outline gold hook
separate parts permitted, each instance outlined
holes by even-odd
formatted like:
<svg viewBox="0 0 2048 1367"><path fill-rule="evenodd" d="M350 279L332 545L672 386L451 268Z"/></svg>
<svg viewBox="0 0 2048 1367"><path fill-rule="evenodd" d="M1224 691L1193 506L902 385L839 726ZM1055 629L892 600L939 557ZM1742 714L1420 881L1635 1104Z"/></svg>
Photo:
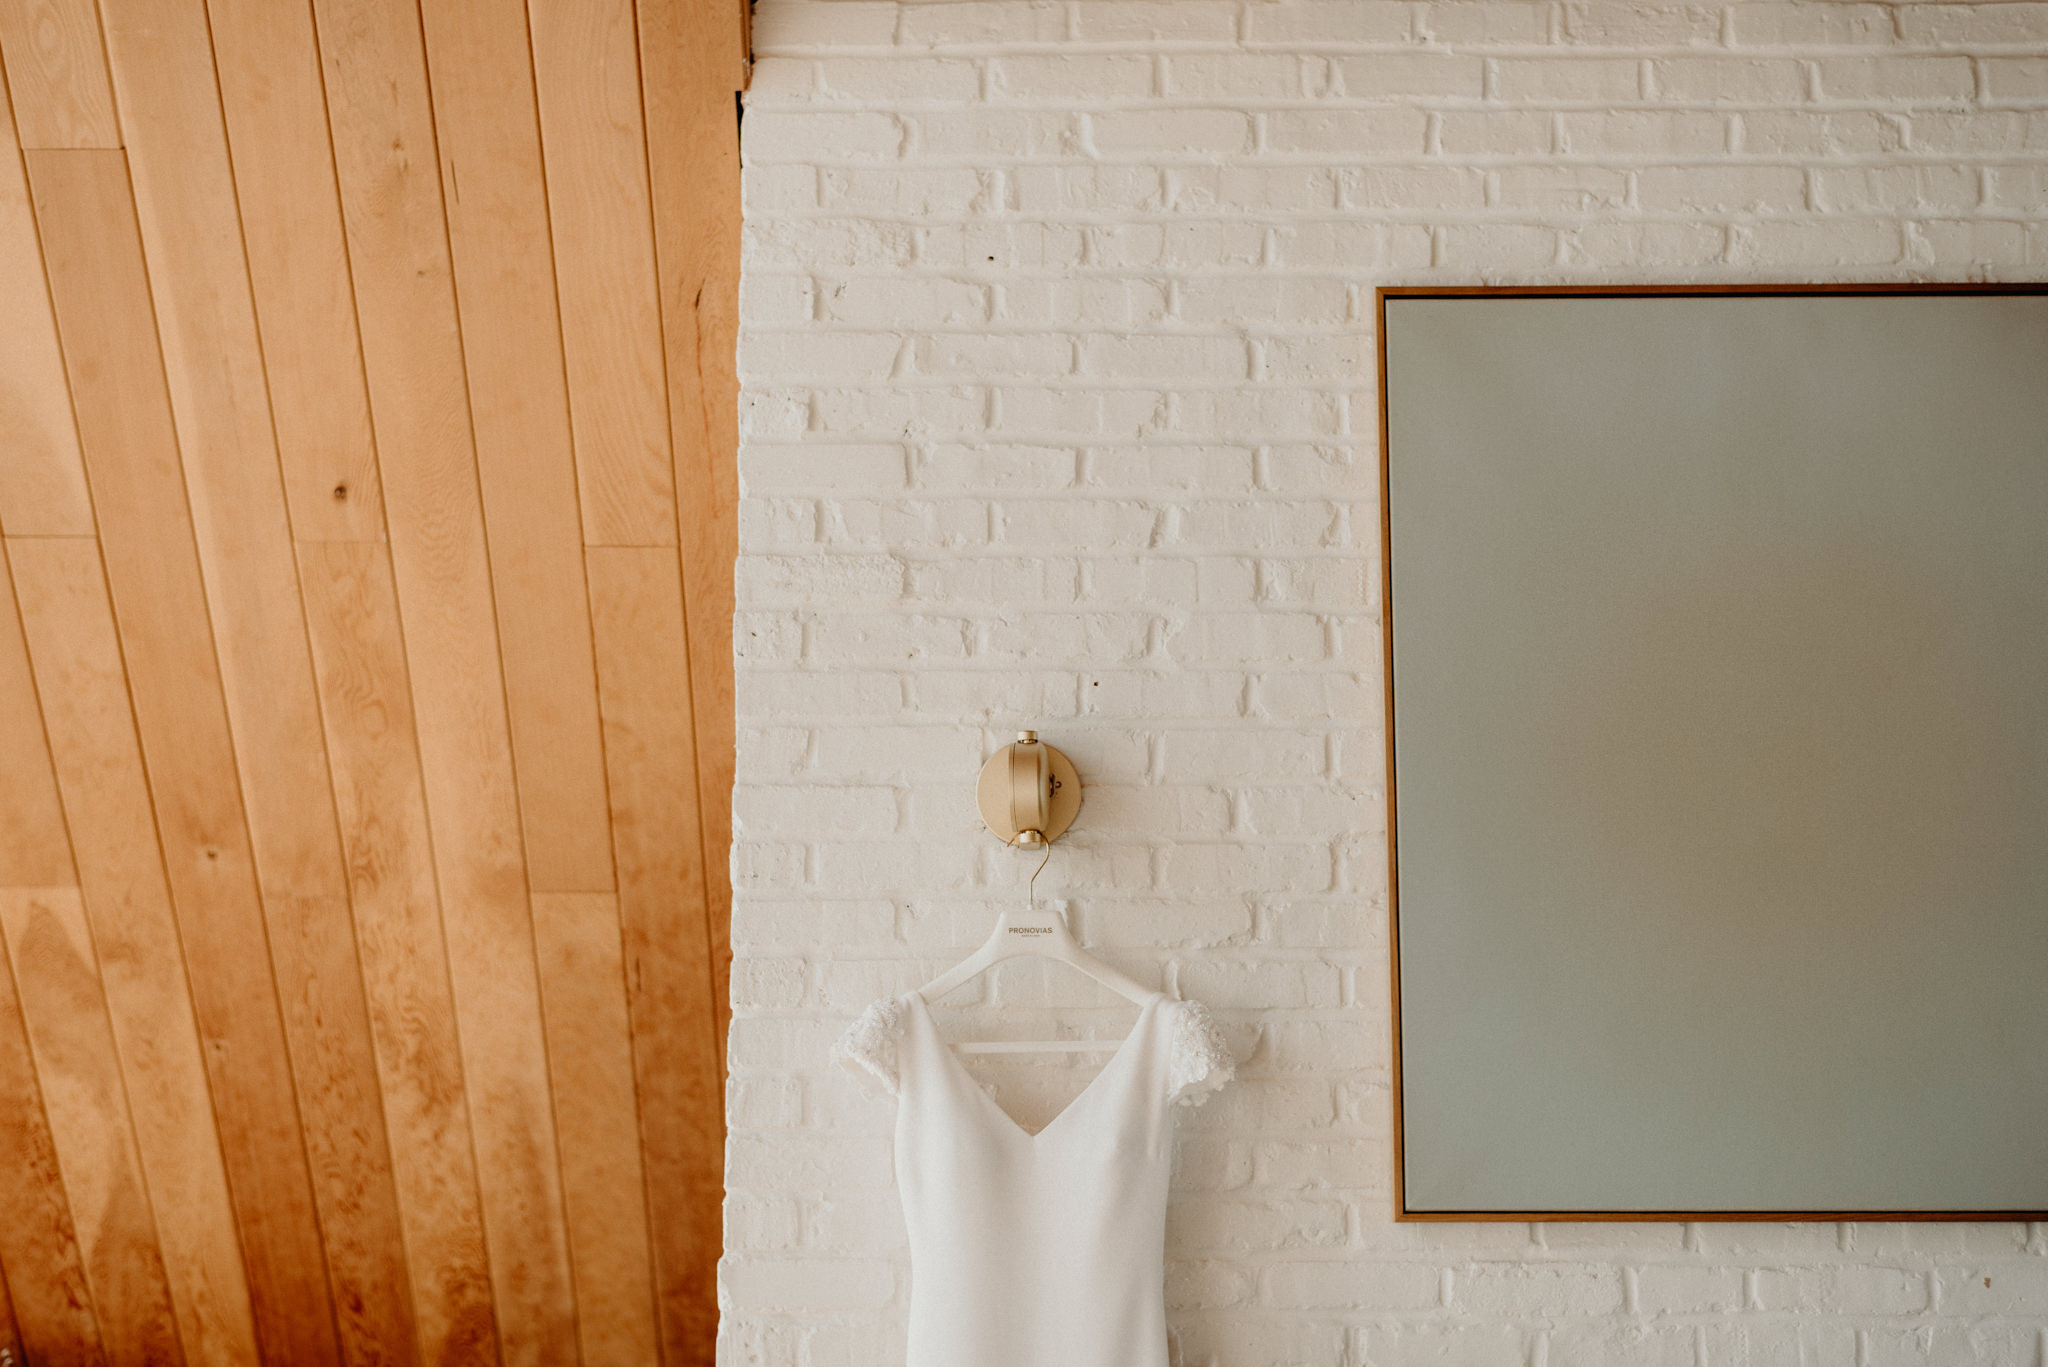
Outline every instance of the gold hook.
<svg viewBox="0 0 2048 1367"><path fill-rule="evenodd" d="M1027 883L1027 909L1035 912L1035 882L1037 877L1044 869L1049 861L1052 845L1051 841L1044 841L1041 846L1044 852L1039 863ZM1027 832L1019 832L1004 843L1007 848L1020 848L1019 841Z"/></svg>
<svg viewBox="0 0 2048 1367"><path fill-rule="evenodd" d="M1029 910L1035 911L1035 879L1043 870L1049 860L1051 848L1051 842L1046 842L1041 860L1027 884L1027 906Z"/></svg>

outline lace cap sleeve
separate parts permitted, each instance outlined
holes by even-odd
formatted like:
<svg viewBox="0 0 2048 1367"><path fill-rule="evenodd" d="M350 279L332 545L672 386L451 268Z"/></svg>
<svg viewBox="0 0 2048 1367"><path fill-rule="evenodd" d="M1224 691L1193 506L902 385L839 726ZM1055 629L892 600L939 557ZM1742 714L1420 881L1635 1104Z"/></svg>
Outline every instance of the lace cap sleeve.
<svg viewBox="0 0 2048 1367"><path fill-rule="evenodd" d="M1169 1100L1186 1104L1199 1104L1234 1076L1234 1061L1221 1032L1204 1005L1196 1001L1172 1001L1167 1086Z"/></svg>
<svg viewBox="0 0 2048 1367"><path fill-rule="evenodd" d="M897 1048L902 1022L902 1003L894 998L886 998L870 1005L835 1042L831 1051L833 1061L854 1075L863 1088L872 1095L894 1095L898 1092Z"/></svg>

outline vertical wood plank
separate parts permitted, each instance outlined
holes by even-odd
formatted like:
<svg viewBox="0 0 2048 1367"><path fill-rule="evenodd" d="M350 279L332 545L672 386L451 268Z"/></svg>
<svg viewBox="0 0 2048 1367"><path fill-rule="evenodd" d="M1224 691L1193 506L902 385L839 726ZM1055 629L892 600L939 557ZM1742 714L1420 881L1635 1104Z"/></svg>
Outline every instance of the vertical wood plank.
<svg viewBox="0 0 2048 1367"><path fill-rule="evenodd" d="M0 330L0 431L7 433L7 458L0 461L0 531L13 535L92 535L93 521L25 177L5 90L0 88L0 317L9 320Z"/></svg>
<svg viewBox="0 0 2048 1367"><path fill-rule="evenodd" d="M130 173L232 741L304 1128L325 1257L347 1362L410 1363L415 1345L402 1241L284 497L203 0L109 0L102 6L109 56L124 121Z"/></svg>
<svg viewBox="0 0 2048 1367"><path fill-rule="evenodd" d="M249 275L267 364L268 387L293 530L297 537L322 540L381 540L383 511L362 362L310 6L265 0L209 0L214 54L246 246Z"/></svg>
<svg viewBox="0 0 2048 1367"><path fill-rule="evenodd" d="M380 544L302 543L298 553L355 910L365 986L382 1067L386 1116L410 1261L421 1359L438 1367L497 1363L497 1340L469 1118L434 875L405 658L387 551Z"/></svg>
<svg viewBox="0 0 2048 1367"><path fill-rule="evenodd" d="M669 447L660 317L632 0L531 0L530 9L536 87L546 163L584 539L590 545L674 545L676 539L672 460Z"/></svg>
<svg viewBox="0 0 2048 1367"><path fill-rule="evenodd" d="M611 893L534 894L534 912L563 1155L564 1183L578 1296L579 1334L585 1364L653 1364L659 1361L652 1264L617 895Z"/></svg>
<svg viewBox="0 0 2048 1367"><path fill-rule="evenodd" d="M0 1367L18 1367L22 1360L23 1351L14 1316L11 1295L4 1271L4 1260L0 1260Z"/></svg>
<svg viewBox="0 0 2048 1367"><path fill-rule="evenodd" d="M118 123L93 0L0 0L0 56L4 59L21 145L25 148L111 148L120 146Z"/></svg>
<svg viewBox="0 0 2048 1367"><path fill-rule="evenodd" d="M105 1360L71 1214L24 1030L11 965L0 942L0 1108L0 1170L10 1179L0 1183L0 1262L5 1264L16 1326L27 1361L52 1367L104 1367Z"/></svg>
<svg viewBox="0 0 2048 1367"><path fill-rule="evenodd" d="M510 1363L573 1363L577 1354L566 1229L498 638L439 186L430 170L434 133L417 10L396 0L316 0L315 9L385 496L396 590L405 632L433 852L441 895L502 1352Z"/></svg>
<svg viewBox="0 0 2048 1367"><path fill-rule="evenodd" d="M17 1274L39 1360L92 1361L99 1357L98 1332L43 1102L10 969L0 965L0 1125L0 1279L11 1262ZM40 885L74 887L77 879L7 557L0 553L0 777L0 888L18 889ZM11 1350L18 1365L24 1351L9 1289L0 1282L0 1350Z"/></svg>
<svg viewBox="0 0 2048 1367"><path fill-rule="evenodd" d="M740 222L737 118L733 90L737 16L731 6L686 0L641 0L641 47L668 381L698 758L697 767L712 949L713 1009L721 1042L729 1029L731 795L736 745L732 652L733 566L737 553L737 302Z"/></svg>
<svg viewBox="0 0 2048 1367"><path fill-rule="evenodd" d="M76 885L77 880L34 681L17 610L11 574L0 555L0 887Z"/></svg>
<svg viewBox="0 0 2048 1367"><path fill-rule="evenodd" d="M690 676L677 558L668 549L590 548L588 555L609 779L620 882L620 903L644 1157L648 1180L664 1361L672 1364L707 1362L716 1331L715 1268L721 1244L722 1154L721 1081L711 996L713 988L690 707L675 682Z"/></svg>
<svg viewBox="0 0 2048 1367"><path fill-rule="evenodd" d="M577 510L577 494L551 258L548 215L524 7L509 0L447 0L422 9L460 322L483 499L530 885L540 891L609 891L613 877Z"/></svg>
<svg viewBox="0 0 2048 1367"><path fill-rule="evenodd" d="M163 1247L182 1339L191 1362L249 1364L257 1360L255 1328L201 1045L131 708L128 687L96 543L67 538L15 540L7 547L94 941L100 953L102 982Z"/></svg>
<svg viewBox="0 0 2048 1367"><path fill-rule="evenodd" d="M106 1350L114 1362L183 1363L183 1355L102 993L96 960L77 889L0 889L0 924L60 1166L78 1230L84 1266Z"/></svg>
<svg viewBox="0 0 2048 1367"><path fill-rule="evenodd" d="M735 18L729 31L734 32L735 54L737 64L736 91L744 91L750 88L752 69L751 41L753 0L738 0L729 7Z"/></svg>
<svg viewBox="0 0 2048 1367"><path fill-rule="evenodd" d="M77 858L94 940L102 951L103 984L146 1171L162 1226L162 1239L182 1338L193 1362L254 1362L254 1330L198 1042L149 805L97 545L77 539L33 539L8 546L66 810L75 814Z"/></svg>
<svg viewBox="0 0 2048 1367"><path fill-rule="evenodd" d="M276 985L265 951L265 928L169 406L124 156L117 152L31 152L26 157L117 621L199 1024L206 1038L221 1143L230 1178L260 1342L267 1357L304 1365L338 1362L337 1334Z"/></svg>

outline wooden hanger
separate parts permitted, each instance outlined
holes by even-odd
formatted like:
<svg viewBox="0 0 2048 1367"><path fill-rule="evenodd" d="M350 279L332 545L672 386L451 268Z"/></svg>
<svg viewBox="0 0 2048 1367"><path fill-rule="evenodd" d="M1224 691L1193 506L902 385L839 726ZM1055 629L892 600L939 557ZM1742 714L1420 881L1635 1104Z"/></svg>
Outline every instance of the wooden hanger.
<svg viewBox="0 0 2048 1367"><path fill-rule="evenodd" d="M1050 858L1050 843L1027 887L1027 907L1023 912L1007 911L1000 916L991 936L978 950L951 969L916 990L929 1004L999 963L1017 957L1047 958L1069 965L1140 1006L1159 995L1083 949L1071 933L1064 914L1035 907L1035 880ZM1115 1050L1124 1041L1117 1039L965 1042L952 1046L961 1053L1079 1052Z"/></svg>

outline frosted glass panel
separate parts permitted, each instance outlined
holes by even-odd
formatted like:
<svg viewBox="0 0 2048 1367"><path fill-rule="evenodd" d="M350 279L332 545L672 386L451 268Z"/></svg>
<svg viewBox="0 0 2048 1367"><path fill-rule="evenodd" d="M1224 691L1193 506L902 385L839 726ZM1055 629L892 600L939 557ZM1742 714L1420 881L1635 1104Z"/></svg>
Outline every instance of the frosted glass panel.
<svg viewBox="0 0 2048 1367"><path fill-rule="evenodd" d="M1409 1213L2048 1211L2048 296L1387 297L1384 322L1405 1208Z"/></svg>

